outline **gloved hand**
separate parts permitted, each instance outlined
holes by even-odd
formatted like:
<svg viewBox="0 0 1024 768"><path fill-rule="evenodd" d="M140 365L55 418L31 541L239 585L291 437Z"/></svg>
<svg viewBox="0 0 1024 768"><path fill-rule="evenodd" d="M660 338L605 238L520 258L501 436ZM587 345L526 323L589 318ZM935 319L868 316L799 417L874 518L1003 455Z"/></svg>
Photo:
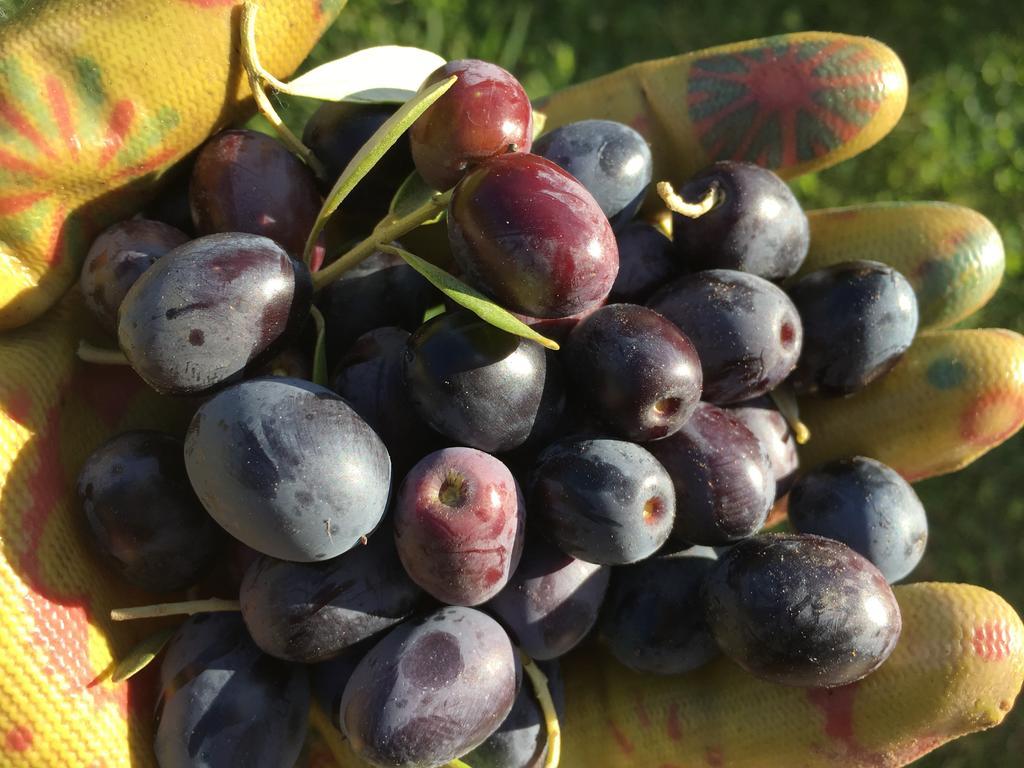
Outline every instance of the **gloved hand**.
<svg viewBox="0 0 1024 768"><path fill-rule="evenodd" d="M55 308L29 326L0 335L0 540L0 594L8 630L0 636L0 751L6 766L152 765L152 697L145 676L114 686L101 674L152 626L113 626L105 619L111 607L149 601L118 582L89 551L81 532L73 481L85 457L105 438L126 428L149 427L181 432L190 403L157 399L128 369L87 366L73 356L79 338L98 342L76 291L69 291ZM905 626L897 649L878 672L858 684L826 692L784 688L757 681L724 659L690 676L661 678L628 672L597 651L575 653L564 662L567 702L563 766L851 766L902 765L951 738L998 723L1009 710L1024 678L1024 628L1012 608L990 591L961 585L897 586ZM719 154L762 160L789 176L843 160L878 140L899 118L907 92L904 71L891 51L870 40L809 34L752 43L641 65L559 93L542 105L551 126L584 117L609 117L642 129L655 149L658 177L678 181ZM1013 434L1024 420L1024 339L1008 331L925 331L896 370L849 400L801 404L814 436L802 456L806 466L839 454L874 455L914 479L956 469ZM945 326L984 303L1002 276L1001 244L985 218L963 209L921 204L901 211L884 206L812 214L812 264L864 255L888 260L907 274L922 301L922 329ZM797 129L794 111L814 88L825 119L819 132ZM307 750L308 765L326 767L333 763L323 742ZM738 126L731 119L745 99L757 107ZM746 91L734 85L747 72Z"/></svg>

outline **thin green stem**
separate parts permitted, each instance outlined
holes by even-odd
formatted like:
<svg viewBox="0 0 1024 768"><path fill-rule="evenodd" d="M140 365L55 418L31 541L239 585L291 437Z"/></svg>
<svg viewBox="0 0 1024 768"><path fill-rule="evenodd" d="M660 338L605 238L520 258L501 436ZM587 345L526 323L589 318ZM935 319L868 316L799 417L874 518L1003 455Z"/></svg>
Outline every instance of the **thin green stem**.
<svg viewBox="0 0 1024 768"><path fill-rule="evenodd" d="M78 358L89 363L104 365L115 365L126 366L130 364L123 352L119 349L108 349L95 346L81 339L78 345L76 352Z"/></svg>
<svg viewBox="0 0 1024 768"><path fill-rule="evenodd" d="M471 768L468 764L461 760L457 758L452 760L447 764L446 768Z"/></svg>
<svg viewBox="0 0 1024 768"><path fill-rule="evenodd" d="M120 608L111 610L111 620L120 621L189 614L224 611L240 611L240 601L214 598L203 600L189 601Z"/></svg>
<svg viewBox="0 0 1024 768"><path fill-rule="evenodd" d="M312 275L314 289L319 290L334 281L342 274L355 266L369 256L383 244L389 243L426 222L447 206L452 194L450 190L443 193L437 193L428 202L401 218L382 221L369 236L326 267Z"/></svg>
<svg viewBox="0 0 1024 768"><path fill-rule="evenodd" d="M275 87L281 83L264 69L260 63L257 52L255 38L255 23L259 5L251 1L244 4L242 14L242 60L258 110L272 125L282 141L310 167L319 178L326 179L326 171L323 165L281 119L266 93L263 86L264 79Z"/></svg>
<svg viewBox="0 0 1024 768"><path fill-rule="evenodd" d="M524 673L529 677L546 723L548 740L547 755L543 768L558 768L561 749L561 732L556 710L550 692L547 678L534 661L520 649Z"/></svg>

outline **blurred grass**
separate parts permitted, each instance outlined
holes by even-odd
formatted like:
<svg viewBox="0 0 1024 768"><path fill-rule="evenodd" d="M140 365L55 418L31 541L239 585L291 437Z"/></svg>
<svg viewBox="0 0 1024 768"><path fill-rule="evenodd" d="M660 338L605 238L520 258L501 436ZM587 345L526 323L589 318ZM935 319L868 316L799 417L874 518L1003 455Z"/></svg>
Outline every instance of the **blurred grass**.
<svg viewBox="0 0 1024 768"><path fill-rule="evenodd" d="M427 47L449 58L469 56L493 60L517 74L533 98L633 62L776 33L816 29L868 35L886 42L902 57L912 82L906 115L893 133L870 151L835 168L797 180L794 188L808 208L877 200L940 199L971 206L988 216L998 227L1007 249L1007 277L997 297L971 323L1024 330L1024 12L1017 0L978 0L968 6L952 0L901 0L897 3L822 0L802 4L784 0L736 0L726 5L635 0L628 5L607 0L561 0L558 4L504 0L350 0L349 6L312 55L311 65L372 44L395 43ZM1024 495L1016 491L1024 471L1024 444L1019 436L958 474L920 483L917 488L931 515L930 550L913 579L967 581L993 589L1024 611ZM916 763L924 768L985 768L1020 764L1024 746L1024 708L1021 704L998 729L957 741Z"/></svg>

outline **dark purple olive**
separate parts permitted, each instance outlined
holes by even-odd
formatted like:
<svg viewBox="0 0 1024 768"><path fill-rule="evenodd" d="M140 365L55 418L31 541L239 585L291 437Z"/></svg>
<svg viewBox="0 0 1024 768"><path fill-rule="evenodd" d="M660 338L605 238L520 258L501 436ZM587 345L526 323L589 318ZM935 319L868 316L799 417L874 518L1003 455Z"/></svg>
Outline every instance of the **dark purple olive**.
<svg viewBox="0 0 1024 768"><path fill-rule="evenodd" d="M696 546L671 555L654 557L632 565L614 569L598 630L601 639L621 664L638 671L659 674L680 674L698 668L720 654L706 621L700 593L703 580L714 566L717 556L712 548Z"/></svg>
<svg viewBox="0 0 1024 768"><path fill-rule="evenodd" d="M830 396L848 395L866 386L890 370L913 342L918 323L918 308L915 294L908 280L897 271L882 263L870 261L850 261L830 266L803 276L789 287L789 293L804 322L805 341L797 367L789 381L799 394Z"/></svg>
<svg viewBox="0 0 1024 768"><path fill-rule="evenodd" d="M137 279L160 257L189 240L184 232L161 222L142 219L134 219L115 224L99 235L90 248L83 264L79 285L87 307L107 331L117 334L117 313L124 296Z"/></svg>
<svg viewBox="0 0 1024 768"><path fill-rule="evenodd" d="M884 576L874 565L844 544L824 537L801 534L763 534L739 543L724 553L704 582L703 597L709 626L723 652L747 671L772 683L812 687L831 687L853 683L877 669L894 649L901 630L901 615L897 601Z"/></svg>
<svg viewBox="0 0 1024 768"><path fill-rule="evenodd" d="M243 580L239 596L242 614L253 640L265 652L288 661L312 663L329 658L356 643L382 632L409 617L424 595L403 570L388 530L370 535L367 545L357 546L336 558L319 563L295 563L262 556L249 567Z"/></svg>
<svg viewBox="0 0 1024 768"><path fill-rule="evenodd" d="M672 241L653 225L643 221L632 221L616 234L619 259L619 269L609 296L609 302L634 303L641 304L646 302L654 292L670 282L681 274L682 270L673 250Z"/></svg>
<svg viewBox="0 0 1024 768"><path fill-rule="evenodd" d="M226 537L203 507L189 483L184 464L182 440L153 430L122 433L109 440L92 453L83 466L78 478L77 491L92 538L100 553L127 583L155 592L166 592L190 587L209 570L223 550Z"/></svg>
<svg viewBox="0 0 1024 768"><path fill-rule="evenodd" d="M727 404L750 399L772 390L792 372L800 355L803 333L801 319L794 304L780 288L758 276L731 270L709 270L684 276L655 293L648 302L648 306L676 324L695 346L703 368L703 399L716 404Z"/></svg>
<svg viewBox="0 0 1024 768"><path fill-rule="evenodd" d="M799 203L787 185L773 171L748 163L721 160L699 172L684 184L679 191L684 200L696 203L714 189L718 198L714 207L699 218L691 218L678 214L673 214L673 236L680 262L689 270L724 269L744 271L769 280L781 280L796 273L805 259L809 245L809 222Z"/></svg>
<svg viewBox="0 0 1024 768"><path fill-rule="evenodd" d="M664 544L672 530L677 507L672 479L661 464L644 448L629 442L598 438L594 439L565 439L550 446L541 453L530 481L528 507L534 520L541 521L541 528L564 552L587 562L616 565L634 562L650 556Z"/></svg>
<svg viewBox="0 0 1024 768"><path fill-rule="evenodd" d="M404 368L409 395L419 416L434 429L458 443L492 453L512 450L529 442L535 444L542 442L556 426L564 408L564 389L557 361L538 344L495 328L467 311L445 313L428 321L410 337L405 357Z"/></svg>
<svg viewBox="0 0 1024 768"><path fill-rule="evenodd" d="M307 317L312 293L311 277L302 263L292 259L270 239L250 234L235 233L204 236L173 250L147 270L129 290L119 309L118 342L136 373L161 394L200 394L241 379L248 371L268 361Z"/></svg>
<svg viewBox="0 0 1024 768"><path fill-rule="evenodd" d="M222 391L198 408L185 438L185 459L188 475L197 494L213 518L233 536L258 551L280 559L304 562L330 559L349 550L380 523L389 499L391 468L387 450L375 432L339 396L324 387L295 379L267 378L242 382Z"/></svg>
<svg viewBox="0 0 1024 768"><path fill-rule="evenodd" d="M572 393L618 437L639 442L660 439L675 432L689 419L701 397L702 375L697 352L679 328L654 311L637 305L615 304L601 307L580 322L570 334L564 350L565 368L572 384Z"/></svg>
<svg viewBox="0 0 1024 768"><path fill-rule="evenodd" d="M788 509L790 523L796 531L823 536L842 542L870 560L891 583L902 579L914 570L924 554L928 536L928 525L924 507L910 484L893 469L878 461L865 457L853 457L830 462L817 467L800 478L791 492Z"/></svg>
<svg viewBox="0 0 1024 768"><path fill-rule="evenodd" d="M509 152L530 152L533 133L533 112L529 98L516 78L504 69L492 63L474 59L464 59L449 62L429 75L421 87L427 87L455 75L459 80L418 118L409 131L409 139L416 168L427 183L439 190L446 190L456 185L468 169L486 159Z"/></svg>
<svg viewBox="0 0 1024 768"><path fill-rule="evenodd" d="M377 328L393 325L412 333L422 324L425 312L442 301L443 295L399 256L377 250L363 261L324 288L315 299L325 319L326 353L329 370L333 370L341 358L361 335Z"/></svg>
<svg viewBox="0 0 1024 768"><path fill-rule="evenodd" d="M532 154L512 153L487 160L466 175L455 190L448 209L448 229L453 257L469 282L481 288L509 310L536 317L566 317L602 303L612 288L618 269L617 245L610 225L594 198L578 181L549 160Z"/></svg>
<svg viewBox="0 0 1024 768"><path fill-rule="evenodd" d="M328 177L322 187L326 193L356 154L371 137L397 110L397 104L342 102L323 102L307 121L303 131L303 142L324 165ZM408 135L404 133L347 196L338 211L337 217L344 220L361 219L365 228L371 228L387 213L392 197L402 183L414 170Z"/></svg>
<svg viewBox="0 0 1024 768"><path fill-rule="evenodd" d="M577 179L595 198L616 230L629 222L642 202L652 178L652 160L650 148L642 135L629 126L617 121L590 119L564 124L543 135L534 144L532 152L553 161Z"/></svg>
<svg viewBox="0 0 1024 768"><path fill-rule="evenodd" d="M406 622L393 630L364 657L349 680L341 702L341 725L356 756L375 765L403 768L443 765L478 746L499 727L512 709L522 676L518 655L504 630L496 621L480 611L464 607L446 607L419 620Z"/></svg>
<svg viewBox="0 0 1024 768"><path fill-rule="evenodd" d="M586 637L597 619L608 584L611 568L574 558L539 536L534 536L527 542L521 562L506 587L486 604L509 630L519 646L527 655L536 660L554 659L568 653Z"/></svg>
<svg viewBox="0 0 1024 768"><path fill-rule="evenodd" d="M264 655L249 638L239 613L203 613L188 618L168 644L160 669L161 692L156 711L155 756L160 768L211 768L215 766L243 766L254 768L278 768L295 765L307 736L310 692L306 668Z"/></svg>
<svg viewBox="0 0 1024 768"><path fill-rule="evenodd" d="M421 457L438 448L441 439L418 415L409 396L404 377L403 364L409 333L399 328L383 327L368 332L359 338L340 360L334 378L333 387L378 434L387 446L392 461L394 477L403 477Z"/></svg>
<svg viewBox="0 0 1024 768"><path fill-rule="evenodd" d="M190 186L190 204L197 231L204 235L228 232L244 232L271 238L294 258L302 257L306 242L321 207L321 200L313 172L280 142L271 136L251 130L236 129L221 132L212 137L199 152L193 168Z"/></svg>
<svg viewBox="0 0 1024 768"><path fill-rule="evenodd" d="M687 423L678 431L667 438L646 444L647 448L664 466L671 478L676 491L676 512L673 537L690 543L708 545L725 545L755 533L763 526L775 497L775 481L766 453L754 434L726 411L710 404L700 403Z"/></svg>
<svg viewBox="0 0 1024 768"><path fill-rule="evenodd" d="M786 419L778 410L772 399L766 395L758 398L731 406L724 409L746 426L758 439L765 450L776 484L775 498L779 499L786 495L796 480L799 461L795 437Z"/></svg>

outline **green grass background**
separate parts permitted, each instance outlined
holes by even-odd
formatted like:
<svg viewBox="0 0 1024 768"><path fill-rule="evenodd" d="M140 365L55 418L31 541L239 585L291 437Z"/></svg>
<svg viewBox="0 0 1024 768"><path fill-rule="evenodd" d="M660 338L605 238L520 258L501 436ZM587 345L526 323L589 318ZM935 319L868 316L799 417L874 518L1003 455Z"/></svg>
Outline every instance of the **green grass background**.
<svg viewBox="0 0 1024 768"><path fill-rule="evenodd" d="M902 122L886 139L866 153L835 168L797 180L793 185L807 208L880 200L945 200L971 206L988 216L998 226L1007 251L1007 276L997 297L969 322L981 326L1004 326L1024 333L1024 13L1018 0L895 0L891 2L836 0L737 0L715 3L589 0L518 1L514 0L353 0L313 53L310 65L374 44L397 43L427 47L449 58L471 56L495 61L517 74L533 98L636 61L788 31L825 30L867 35L883 40L901 55L911 79L910 99ZM1024 611L1024 494L1019 489L1024 473L1024 444L1018 436L958 474L920 483L917 488L930 514L929 553L912 578L971 582L993 589ZM988 768L1024 765L1024 706L1018 706L1000 728L955 742L917 763L924 768ZM26 4L26 0L0 0L0 18Z"/></svg>
<svg viewBox="0 0 1024 768"><path fill-rule="evenodd" d="M912 84L905 117L888 137L866 153L839 166L795 181L795 190L808 208L878 200L945 200L974 207L997 225L1007 249L1007 276L996 298L970 324L1024 329L1024 11L1017 0L897 0L891 2L836 0L733 0L727 3L585 0L521 2L514 0L351 0L339 20L316 49L310 63L323 61L372 44L395 43L422 46L450 58L469 56L493 60L518 75L532 98L637 61L781 32L823 30L869 35L887 43L903 58ZM1024 441L1018 436L958 474L922 482L917 487L930 515L930 549L912 579L972 582L1000 592L1020 611L1024 609L1024 491ZM1021 704L998 729L953 742L917 763L924 768L994 768L1024 765L1024 708Z"/></svg>

